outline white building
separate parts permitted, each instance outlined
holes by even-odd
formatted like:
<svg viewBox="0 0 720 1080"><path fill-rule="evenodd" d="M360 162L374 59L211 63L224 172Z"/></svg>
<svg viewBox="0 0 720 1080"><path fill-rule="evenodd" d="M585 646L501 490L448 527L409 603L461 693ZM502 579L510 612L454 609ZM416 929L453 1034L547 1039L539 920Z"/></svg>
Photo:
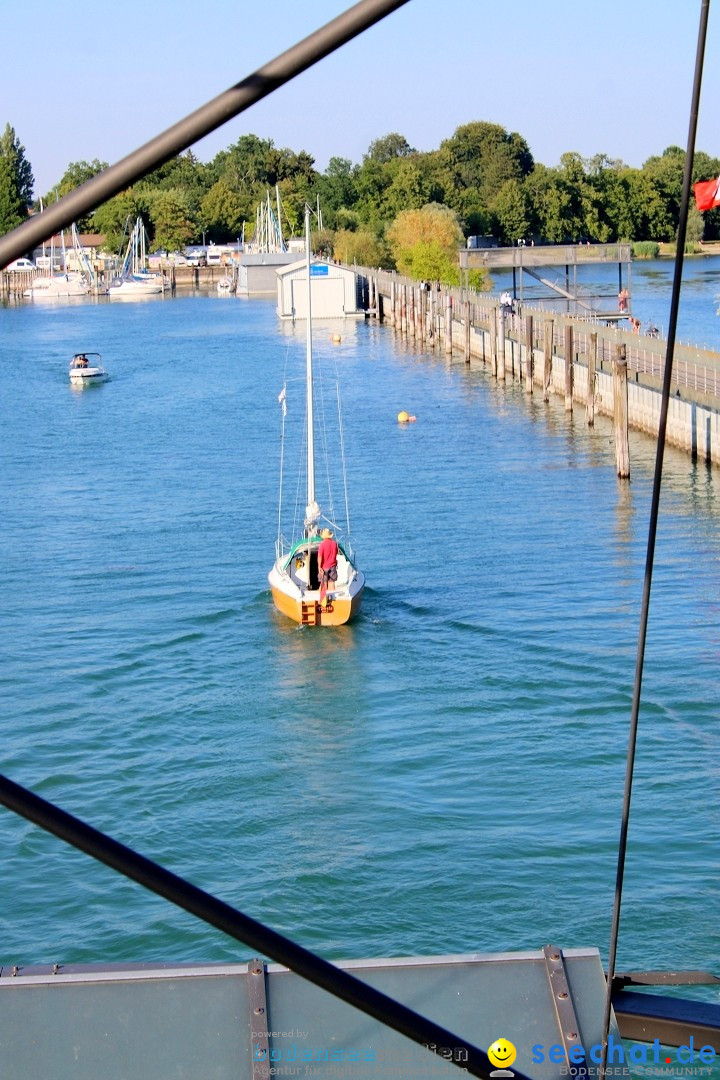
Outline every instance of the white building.
<svg viewBox="0 0 720 1080"><path fill-rule="evenodd" d="M354 271L323 259L312 259L310 266L312 318L333 318L364 317L365 313L361 305L361 291L359 287L358 276ZM277 270L277 315L283 319L305 319L307 314L307 262L302 261Z"/></svg>

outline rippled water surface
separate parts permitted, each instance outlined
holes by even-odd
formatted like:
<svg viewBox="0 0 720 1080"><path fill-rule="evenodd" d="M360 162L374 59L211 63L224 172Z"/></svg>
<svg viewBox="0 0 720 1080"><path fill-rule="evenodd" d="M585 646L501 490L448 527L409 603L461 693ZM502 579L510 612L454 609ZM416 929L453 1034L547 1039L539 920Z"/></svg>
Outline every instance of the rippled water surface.
<svg viewBox="0 0 720 1080"><path fill-rule="evenodd" d="M631 436L632 480L617 482L611 429L602 418L589 432L581 410L568 417L559 398L548 405L455 360L410 351L386 328L363 323L344 326L340 345L319 327L317 358L337 363L342 383L353 533L369 585L359 620L336 630L299 628L274 613L267 584L276 533L280 413L277 397L286 372L304 361L304 331L279 326L272 303L199 296L129 305L21 306L0 310L2 489L2 728L4 773L249 913L331 957L435 954L594 944L607 953L655 448L643 436ZM618 965L718 969L718 660L720 656L720 498L718 472L669 450L657 550ZM246 950L3 811L2 960L15 963L244 959ZM107 384L76 393L68 384L67 361L80 348L100 350L113 378ZM394 417L404 407L418 423L399 427Z"/></svg>

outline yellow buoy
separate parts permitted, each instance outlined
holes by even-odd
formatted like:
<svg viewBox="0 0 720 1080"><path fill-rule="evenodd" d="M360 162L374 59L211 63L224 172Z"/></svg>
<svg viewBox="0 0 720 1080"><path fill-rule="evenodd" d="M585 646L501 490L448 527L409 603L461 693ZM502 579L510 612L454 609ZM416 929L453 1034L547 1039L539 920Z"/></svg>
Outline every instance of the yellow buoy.
<svg viewBox="0 0 720 1080"><path fill-rule="evenodd" d="M340 343L341 341L341 335L339 334L334 334L332 339L334 343Z"/></svg>
<svg viewBox="0 0 720 1080"><path fill-rule="evenodd" d="M410 420L409 414L405 411L400 411L397 416L398 423L406 423Z"/></svg>

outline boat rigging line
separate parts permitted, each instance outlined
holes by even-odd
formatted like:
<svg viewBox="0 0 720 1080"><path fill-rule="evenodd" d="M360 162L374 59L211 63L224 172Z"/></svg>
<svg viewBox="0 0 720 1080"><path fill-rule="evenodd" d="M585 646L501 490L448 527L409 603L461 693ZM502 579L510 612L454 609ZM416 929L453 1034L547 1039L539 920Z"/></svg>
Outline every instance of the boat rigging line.
<svg viewBox="0 0 720 1080"><path fill-rule="evenodd" d="M666 348L661 403L647 547L646 561L630 722L622 812L608 962L606 996L603 1023L603 1058L600 1075L606 1074L611 1012L611 1000L615 970L631 800L650 598L659 508L664 452L671 387L673 360L691 189L696 136L710 0L701 0L701 6L694 76L676 246L676 253Z"/></svg>

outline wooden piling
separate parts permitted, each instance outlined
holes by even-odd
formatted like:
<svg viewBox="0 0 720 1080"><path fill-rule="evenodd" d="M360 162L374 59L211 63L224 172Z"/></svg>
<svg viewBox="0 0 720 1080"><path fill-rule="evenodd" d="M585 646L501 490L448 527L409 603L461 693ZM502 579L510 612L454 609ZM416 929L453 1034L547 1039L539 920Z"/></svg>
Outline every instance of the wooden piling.
<svg viewBox="0 0 720 1080"><path fill-rule="evenodd" d="M629 445L628 434L628 394L626 348L624 344L616 345L615 356L612 365L615 440L617 474L619 478L628 478L630 474Z"/></svg>
<svg viewBox="0 0 720 1080"><path fill-rule="evenodd" d="M452 298L448 291L445 300L445 353L451 356L453 348L453 336L452 327L453 319Z"/></svg>
<svg viewBox="0 0 720 1080"><path fill-rule="evenodd" d="M525 393L533 394L534 359L533 350L533 316L528 314L525 318Z"/></svg>
<svg viewBox="0 0 720 1080"><path fill-rule="evenodd" d="M573 341L573 326L567 323L564 329L564 364L565 386L565 410L572 412L573 408L573 388L574 364Z"/></svg>
<svg viewBox="0 0 720 1080"><path fill-rule="evenodd" d="M466 299L463 304L463 318L464 340L464 359L466 364L470 364L470 350L471 332L470 309L470 303Z"/></svg>
<svg viewBox="0 0 720 1080"><path fill-rule="evenodd" d="M504 382L506 378L506 358L505 354L506 342L506 316L503 306L497 312L498 339L497 340L497 377L499 381Z"/></svg>
<svg viewBox="0 0 720 1080"><path fill-rule="evenodd" d="M390 281L390 324L393 329L395 327L396 289L396 284L394 278Z"/></svg>
<svg viewBox="0 0 720 1080"><path fill-rule="evenodd" d="M587 374L588 383L587 388L586 411L586 418L588 426L594 426L595 397L595 376L597 359L598 343L598 336L597 332L591 332L589 340Z"/></svg>
<svg viewBox="0 0 720 1080"><path fill-rule="evenodd" d="M416 337L416 291L415 287L411 285L409 288L409 301L408 324L408 330L410 339L414 341Z"/></svg>
<svg viewBox="0 0 720 1080"><path fill-rule="evenodd" d="M401 314L400 327L402 335L406 335L407 331L407 287L404 283L401 287Z"/></svg>
<svg viewBox="0 0 720 1080"><path fill-rule="evenodd" d="M498 331L498 309L494 307L490 309L489 318L490 356L491 370L493 375L497 375L498 355L498 347L497 343Z"/></svg>
<svg viewBox="0 0 720 1080"><path fill-rule="evenodd" d="M553 329L553 319L546 319L544 325L544 359L543 382L543 398L544 402L549 402L550 392L550 388L552 380Z"/></svg>

